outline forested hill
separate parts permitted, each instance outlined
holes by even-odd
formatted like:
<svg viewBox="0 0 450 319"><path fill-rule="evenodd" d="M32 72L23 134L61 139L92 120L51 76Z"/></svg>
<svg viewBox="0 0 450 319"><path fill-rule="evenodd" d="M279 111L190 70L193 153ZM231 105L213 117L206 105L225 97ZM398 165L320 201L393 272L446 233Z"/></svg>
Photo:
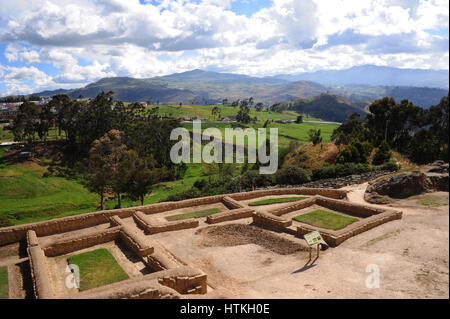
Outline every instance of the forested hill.
<svg viewBox="0 0 450 319"><path fill-rule="evenodd" d="M344 122L351 114L356 113L363 115L366 115L362 105L358 105L341 96L330 94L322 94L308 99L299 99L288 103L288 108L301 113L306 113L312 116L321 118L324 120L329 121Z"/></svg>

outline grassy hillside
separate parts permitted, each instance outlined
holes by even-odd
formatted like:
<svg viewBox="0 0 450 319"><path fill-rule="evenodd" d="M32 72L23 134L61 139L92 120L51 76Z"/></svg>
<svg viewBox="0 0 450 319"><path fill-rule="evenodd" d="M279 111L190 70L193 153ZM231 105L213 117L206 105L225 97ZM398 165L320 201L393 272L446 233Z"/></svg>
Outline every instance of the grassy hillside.
<svg viewBox="0 0 450 319"><path fill-rule="evenodd" d="M306 169L310 169L323 166L326 163L334 163L339 151L338 147L334 143L326 142L315 145L311 143L306 143L298 147L286 155L285 161L283 165L286 166L292 165L301 167Z"/></svg>

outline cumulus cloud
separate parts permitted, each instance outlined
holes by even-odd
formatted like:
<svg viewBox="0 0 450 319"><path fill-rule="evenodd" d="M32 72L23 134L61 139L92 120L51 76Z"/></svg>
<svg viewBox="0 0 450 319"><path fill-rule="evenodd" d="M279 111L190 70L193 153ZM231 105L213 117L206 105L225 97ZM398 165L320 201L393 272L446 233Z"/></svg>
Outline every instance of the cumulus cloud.
<svg viewBox="0 0 450 319"><path fill-rule="evenodd" d="M22 83L29 88L36 88L85 84L106 76L129 76L142 78L199 68L220 70L261 76L282 73L292 73L322 69L337 69L368 63L401 67L415 67L448 68L448 37L430 34L429 30L448 30L448 0L273 0L270 5L248 16L231 11L233 0L178 0L174 1L104 0L91 1L85 0L15 0L14 5L6 4L0 8L0 43L8 44L3 53L8 63L22 62L27 70L18 70L3 66L3 78L9 77L11 91ZM39 70L39 63L49 63L60 71L56 76L50 76ZM29 77L27 81L14 79L19 73Z"/></svg>

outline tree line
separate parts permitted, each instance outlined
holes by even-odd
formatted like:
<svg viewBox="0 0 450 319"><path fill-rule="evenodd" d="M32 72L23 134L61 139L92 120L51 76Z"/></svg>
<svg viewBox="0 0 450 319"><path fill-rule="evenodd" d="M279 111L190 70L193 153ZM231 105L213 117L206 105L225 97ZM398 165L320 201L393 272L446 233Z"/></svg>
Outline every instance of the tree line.
<svg viewBox="0 0 450 319"><path fill-rule="evenodd" d="M439 104L426 109L417 106L405 99L398 103L392 98L386 97L375 101L369 107L370 113L364 118L355 113L345 122L332 133L332 140L337 144L344 144L348 146L344 153L339 154L343 157L340 162L352 161L344 159L354 157L358 149L359 157L363 159L367 157L367 150L378 146L380 154L376 154L374 159L379 163L386 159L389 147L405 155L411 160L419 164L429 163L439 159L448 162L449 158L448 152L449 142L449 95L442 98Z"/></svg>

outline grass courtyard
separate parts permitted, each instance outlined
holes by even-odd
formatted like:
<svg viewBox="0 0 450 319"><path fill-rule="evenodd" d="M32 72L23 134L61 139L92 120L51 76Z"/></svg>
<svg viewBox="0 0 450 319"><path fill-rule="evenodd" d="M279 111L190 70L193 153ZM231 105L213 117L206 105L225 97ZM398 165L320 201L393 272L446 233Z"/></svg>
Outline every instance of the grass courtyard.
<svg viewBox="0 0 450 319"><path fill-rule="evenodd" d="M343 228L358 220L357 218L350 217L344 216L339 214L324 210L319 209L314 211L294 217L293 220L300 222L327 229L338 230Z"/></svg>
<svg viewBox="0 0 450 319"><path fill-rule="evenodd" d="M8 278L7 267L5 266L0 266L0 299L8 299Z"/></svg>
<svg viewBox="0 0 450 319"><path fill-rule="evenodd" d="M129 278L129 277L117 262L111 253L105 248L95 250L72 256L68 260L69 264L73 264L78 266L80 270L80 290L83 291L121 281Z"/></svg>
<svg viewBox="0 0 450 319"><path fill-rule="evenodd" d="M221 209L217 208L209 208L211 209L207 209L188 213L180 214L165 217L169 221L171 221L182 220L192 218L199 218L214 214L221 212Z"/></svg>
<svg viewBox="0 0 450 319"><path fill-rule="evenodd" d="M251 202L247 205L252 206L257 206L274 204L279 203L290 202L302 200L307 198L309 197L298 196L300 197L294 197L278 198L268 199L252 202Z"/></svg>

